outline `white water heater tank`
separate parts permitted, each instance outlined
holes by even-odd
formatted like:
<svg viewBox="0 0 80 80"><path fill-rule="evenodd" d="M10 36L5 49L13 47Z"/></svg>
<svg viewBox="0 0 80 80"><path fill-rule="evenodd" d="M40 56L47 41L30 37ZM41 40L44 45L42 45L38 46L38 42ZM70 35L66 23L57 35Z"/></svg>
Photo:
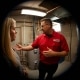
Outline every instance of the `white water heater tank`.
<svg viewBox="0 0 80 80"><path fill-rule="evenodd" d="M37 49L33 49L35 50L28 51L27 57L28 59L28 67L33 70L38 69L39 59L39 50Z"/></svg>

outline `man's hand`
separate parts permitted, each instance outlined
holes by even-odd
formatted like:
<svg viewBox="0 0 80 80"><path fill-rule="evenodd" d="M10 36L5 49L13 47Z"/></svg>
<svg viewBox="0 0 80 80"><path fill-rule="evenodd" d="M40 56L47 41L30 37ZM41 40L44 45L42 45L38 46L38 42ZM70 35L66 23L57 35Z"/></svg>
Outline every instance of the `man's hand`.
<svg viewBox="0 0 80 80"><path fill-rule="evenodd" d="M48 57L52 57L57 53L48 47L47 48L48 50L47 51L43 51L44 56Z"/></svg>
<svg viewBox="0 0 80 80"><path fill-rule="evenodd" d="M15 47L14 45L14 49L20 51L18 50L22 50L22 45L18 44L17 43Z"/></svg>

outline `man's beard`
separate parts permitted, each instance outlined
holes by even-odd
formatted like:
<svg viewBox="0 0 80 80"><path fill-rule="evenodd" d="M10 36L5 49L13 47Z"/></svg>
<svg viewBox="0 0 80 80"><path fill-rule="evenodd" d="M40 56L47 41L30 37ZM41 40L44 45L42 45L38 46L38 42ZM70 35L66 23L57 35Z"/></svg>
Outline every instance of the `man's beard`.
<svg viewBox="0 0 80 80"><path fill-rule="evenodd" d="M51 37L52 37L52 34L44 33L46 36Z"/></svg>

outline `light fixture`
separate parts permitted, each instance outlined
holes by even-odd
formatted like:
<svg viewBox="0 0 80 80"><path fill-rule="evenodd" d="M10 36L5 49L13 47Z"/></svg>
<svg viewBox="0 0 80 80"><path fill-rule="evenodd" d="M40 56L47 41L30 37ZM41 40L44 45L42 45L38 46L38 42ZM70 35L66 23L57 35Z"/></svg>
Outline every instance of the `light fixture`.
<svg viewBox="0 0 80 80"><path fill-rule="evenodd" d="M30 15L38 16L43 17L47 14L46 13L41 11L28 9L22 9L21 12L21 14Z"/></svg>
<svg viewBox="0 0 80 80"><path fill-rule="evenodd" d="M60 18L57 17L52 17L51 20L56 20Z"/></svg>
<svg viewBox="0 0 80 80"><path fill-rule="evenodd" d="M52 17L51 19L53 22L52 21L53 27L52 27L55 31L60 32L61 32L61 27L60 23L54 22L54 20L60 19L57 17Z"/></svg>
<svg viewBox="0 0 80 80"><path fill-rule="evenodd" d="M61 32L61 27L60 23L54 22L53 23L53 27L52 28L57 32Z"/></svg>

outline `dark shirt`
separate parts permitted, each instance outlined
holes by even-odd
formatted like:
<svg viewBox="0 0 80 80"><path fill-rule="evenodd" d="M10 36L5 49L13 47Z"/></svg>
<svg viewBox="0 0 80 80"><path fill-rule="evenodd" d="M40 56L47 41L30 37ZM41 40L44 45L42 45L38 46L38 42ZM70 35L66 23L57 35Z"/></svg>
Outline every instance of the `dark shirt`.
<svg viewBox="0 0 80 80"><path fill-rule="evenodd" d="M15 67L12 63L13 62L9 62L11 61L9 60L1 54L3 54L1 51L0 56L0 80L28 80L26 76L20 71L19 67Z"/></svg>

